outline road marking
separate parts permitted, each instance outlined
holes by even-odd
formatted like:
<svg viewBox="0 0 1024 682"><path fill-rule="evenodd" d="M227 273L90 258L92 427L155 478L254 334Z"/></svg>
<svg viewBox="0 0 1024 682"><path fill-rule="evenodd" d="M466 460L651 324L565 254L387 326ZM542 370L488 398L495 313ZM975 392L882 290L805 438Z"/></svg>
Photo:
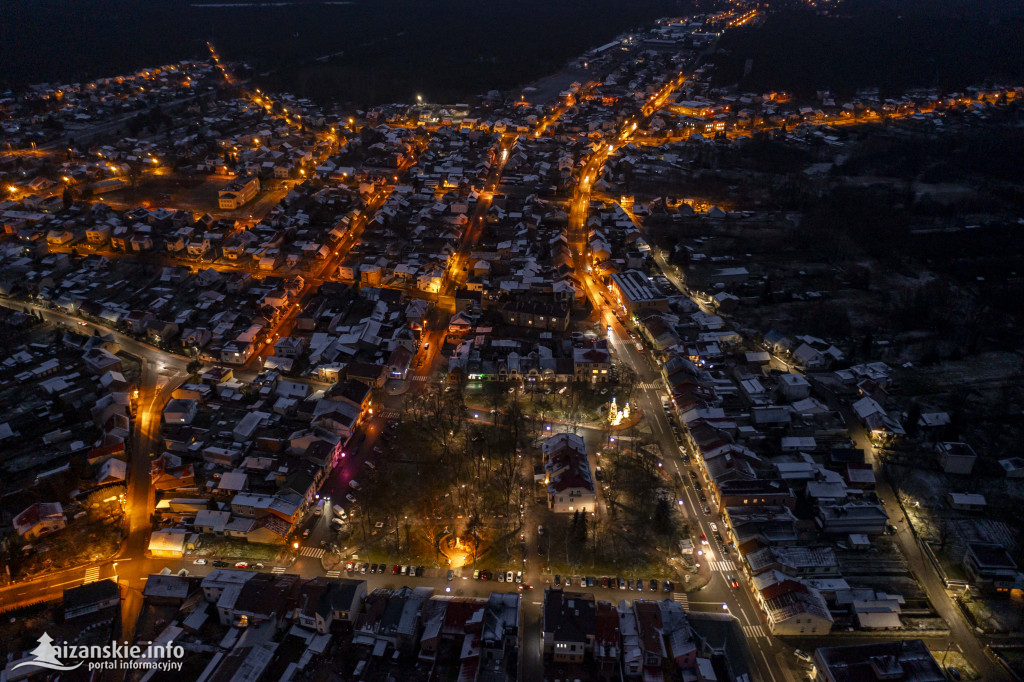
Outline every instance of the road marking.
<svg viewBox="0 0 1024 682"><path fill-rule="evenodd" d="M271 573L274 574L284 574L286 571L286 567L280 566L276 566L271 569Z"/></svg>
<svg viewBox="0 0 1024 682"><path fill-rule="evenodd" d="M100 577L100 573L101 567L96 566L86 569L85 574L83 581L83 584L87 584L99 581Z"/></svg>
<svg viewBox="0 0 1024 682"><path fill-rule="evenodd" d="M748 639L761 638L767 638L767 635L761 625L744 625L743 628L744 634Z"/></svg>
<svg viewBox="0 0 1024 682"><path fill-rule="evenodd" d="M339 570L330 570L332 571L327 571L326 576L326 577L331 578L336 578L340 577L341 571Z"/></svg>
<svg viewBox="0 0 1024 682"><path fill-rule="evenodd" d="M660 383L656 382L641 382L639 385L640 388L644 390L660 390L662 387Z"/></svg>
<svg viewBox="0 0 1024 682"><path fill-rule="evenodd" d="M429 381L429 376L414 375L412 378L413 381L424 382Z"/></svg>
<svg viewBox="0 0 1024 682"><path fill-rule="evenodd" d="M689 605L688 596L686 593L673 593L673 600L677 602L681 605L684 610L688 608Z"/></svg>
<svg viewBox="0 0 1024 682"><path fill-rule="evenodd" d="M710 561L709 564L712 570L723 572L736 571L736 564L731 560L719 560L717 561Z"/></svg>
<svg viewBox="0 0 1024 682"><path fill-rule="evenodd" d="M532 601L534 602L530 602L534 605L540 605L544 602L538 601Z"/></svg>
<svg viewBox="0 0 1024 682"><path fill-rule="evenodd" d="M324 555L324 549L320 548L308 547L304 546L300 548L300 555L303 556L319 559Z"/></svg>

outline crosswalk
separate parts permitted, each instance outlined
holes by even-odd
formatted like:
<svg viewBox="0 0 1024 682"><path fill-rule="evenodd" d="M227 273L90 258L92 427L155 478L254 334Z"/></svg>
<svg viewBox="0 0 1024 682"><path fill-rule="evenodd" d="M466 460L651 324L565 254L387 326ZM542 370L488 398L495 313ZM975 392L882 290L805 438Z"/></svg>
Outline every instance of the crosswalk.
<svg viewBox="0 0 1024 682"><path fill-rule="evenodd" d="M639 385L640 388L644 390L659 390L663 387L660 382L641 382Z"/></svg>
<svg viewBox="0 0 1024 682"><path fill-rule="evenodd" d="M96 582L100 579L100 572L101 568L99 566L89 567L91 568L86 569L83 584L86 584Z"/></svg>
<svg viewBox="0 0 1024 682"><path fill-rule="evenodd" d="M332 571L327 571L326 576L328 578L336 578L340 577L342 571L338 570L330 570Z"/></svg>
<svg viewBox="0 0 1024 682"><path fill-rule="evenodd" d="M415 375L410 378L414 381L421 382L425 382L429 380L428 376L419 375Z"/></svg>
<svg viewBox="0 0 1024 682"><path fill-rule="evenodd" d="M277 575L284 574L286 571L286 567L282 566L276 566L271 569L271 573L274 574L279 574Z"/></svg>
<svg viewBox="0 0 1024 682"><path fill-rule="evenodd" d="M300 556L310 557L312 558L319 559L324 555L325 551L323 548L318 548L302 546L299 552Z"/></svg>
<svg viewBox="0 0 1024 682"><path fill-rule="evenodd" d="M374 414L384 420L392 420L400 418L400 413L396 411L390 410L386 410Z"/></svg>
<svg viewBox="0 0 1024 682"><path fill-rule="evenodd" d="M759 638L767 638L768 636L761 625L744 625L743 628L744 634L748 639Z"/></svg>
<svg viewBox="0 0 1024 682"><path fill-rule="evenodd" d="M711 561L709 564L712 570L717 571L725 572L736 571L736 564L731 560L719 560L717 561Z"/></svg>
<svg viewBox="0 0 1024 682"><path fill-rule="evenodd" d="M678 593L673 593L673 600L680 604L684 610L688 609L688 595L685 593L680 593L676 592Z"/></svg>

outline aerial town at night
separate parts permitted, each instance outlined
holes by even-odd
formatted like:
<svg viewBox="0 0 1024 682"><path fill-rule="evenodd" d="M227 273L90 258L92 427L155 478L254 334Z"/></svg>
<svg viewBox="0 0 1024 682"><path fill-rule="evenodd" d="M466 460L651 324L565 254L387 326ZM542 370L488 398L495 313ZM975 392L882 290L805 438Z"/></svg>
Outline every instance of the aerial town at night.
<svg viewBox="0 0 1024 682"><path fill-rule="evenodd" d="M313 97L297 77L294 92L210 35L191 58L114 73L0 86L0 619L1 680L726 682L1020 680L1024 674L1024 291L1024 76L910 83L898 91L874 82L799 88L744 46L783 21L857 22L857 1L731 2L664 3L643 23L622 20L607 38L514 86L441 101L425 86L399 100ZM320 74L346 58L331 54L302 64Z"/></svg>

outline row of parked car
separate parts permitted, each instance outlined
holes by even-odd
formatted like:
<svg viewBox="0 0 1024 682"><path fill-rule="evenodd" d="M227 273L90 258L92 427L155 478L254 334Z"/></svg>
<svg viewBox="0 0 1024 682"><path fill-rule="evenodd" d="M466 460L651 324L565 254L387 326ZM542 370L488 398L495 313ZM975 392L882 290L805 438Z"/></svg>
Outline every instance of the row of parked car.
<svg viewBox="0 0 1024 682"><path fill-rule="evenodd" d="M371 574L386 574L388 569L388 564L379 563L366 563L358 564L349 560L346 565L346 570L348 573ZM424 566L402 565L391 565L391 574L412 577L422 577L424 572Z"/></svg>
<svg viewBox="0 0 1024 682"><path fill-rule="evenodd" d="M518 571L514 572L510 570L498 570L497 577L498 582L504 582L521 584L523 580L523 576L522 571ZM494 579L494 574L488 570L474 570L473 579L487 581Z"/></svg>
<svg viewBox="0 0 1024 682"><path fill-rule="evenodd" d="M577 577L567 576L564 580L560 574L555 574L554 579L554 586L559 587L563 586L568 587L574 586L590 588L599 587L606 589L611 589L643 591L646 589L655 592L659 591L659 581L651 578L647 583L642 579L625 579L621 577ZM673 591L674 587L672 581L664 580L661 585L664 592L669 593Z"/></svg>

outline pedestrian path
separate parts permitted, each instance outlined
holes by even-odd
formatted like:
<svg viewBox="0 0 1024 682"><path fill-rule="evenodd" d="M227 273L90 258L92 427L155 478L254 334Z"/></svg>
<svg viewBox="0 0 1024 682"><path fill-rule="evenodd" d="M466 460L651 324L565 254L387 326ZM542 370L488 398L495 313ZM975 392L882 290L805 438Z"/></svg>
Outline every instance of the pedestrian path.
<svg viewBox="0 0 1024 682"><path fill-rule="evenodd" d="M309 547L304 546L300 548L300 556L309 557L319 559L324 555L325 551L323 548L319 548Z"/></svg>
<svg viewBox="0 0 1024 682"><path fill-rule="evenodd" d="M284 574L286 571L286 567L280 566L276 566L271 569L271 573L274 574Z"/></svg>
<svg viewBox="0 0 1024 682"><path fill-rule="evenodd" d="M736 571L736 564L731 560L720 560L718 561L711 561L710 564L711 569L717 571L725 572Z"/></svg>
<svg viewBox="0 0 1024 682"><path fill-rule="evenodd" d="M684 610L688 609L689 602L688 601L688 595L685 593L673 593L673 600L680 604Z"/></svg>
<svg viewBox="0 0 1024 682"><path fill-rule="evenodd" d="M87 584L99 581L100 577L100 573L101 567L97 566L86 569L83 584Z"/></svg>
<svg viewBox="0 0 1024 682"><path fill-rule="evenodd" d="M744 635L749 639L761 637L762 638L767 638L768 636L761 625L744 625L743 627Z"/></svg>

